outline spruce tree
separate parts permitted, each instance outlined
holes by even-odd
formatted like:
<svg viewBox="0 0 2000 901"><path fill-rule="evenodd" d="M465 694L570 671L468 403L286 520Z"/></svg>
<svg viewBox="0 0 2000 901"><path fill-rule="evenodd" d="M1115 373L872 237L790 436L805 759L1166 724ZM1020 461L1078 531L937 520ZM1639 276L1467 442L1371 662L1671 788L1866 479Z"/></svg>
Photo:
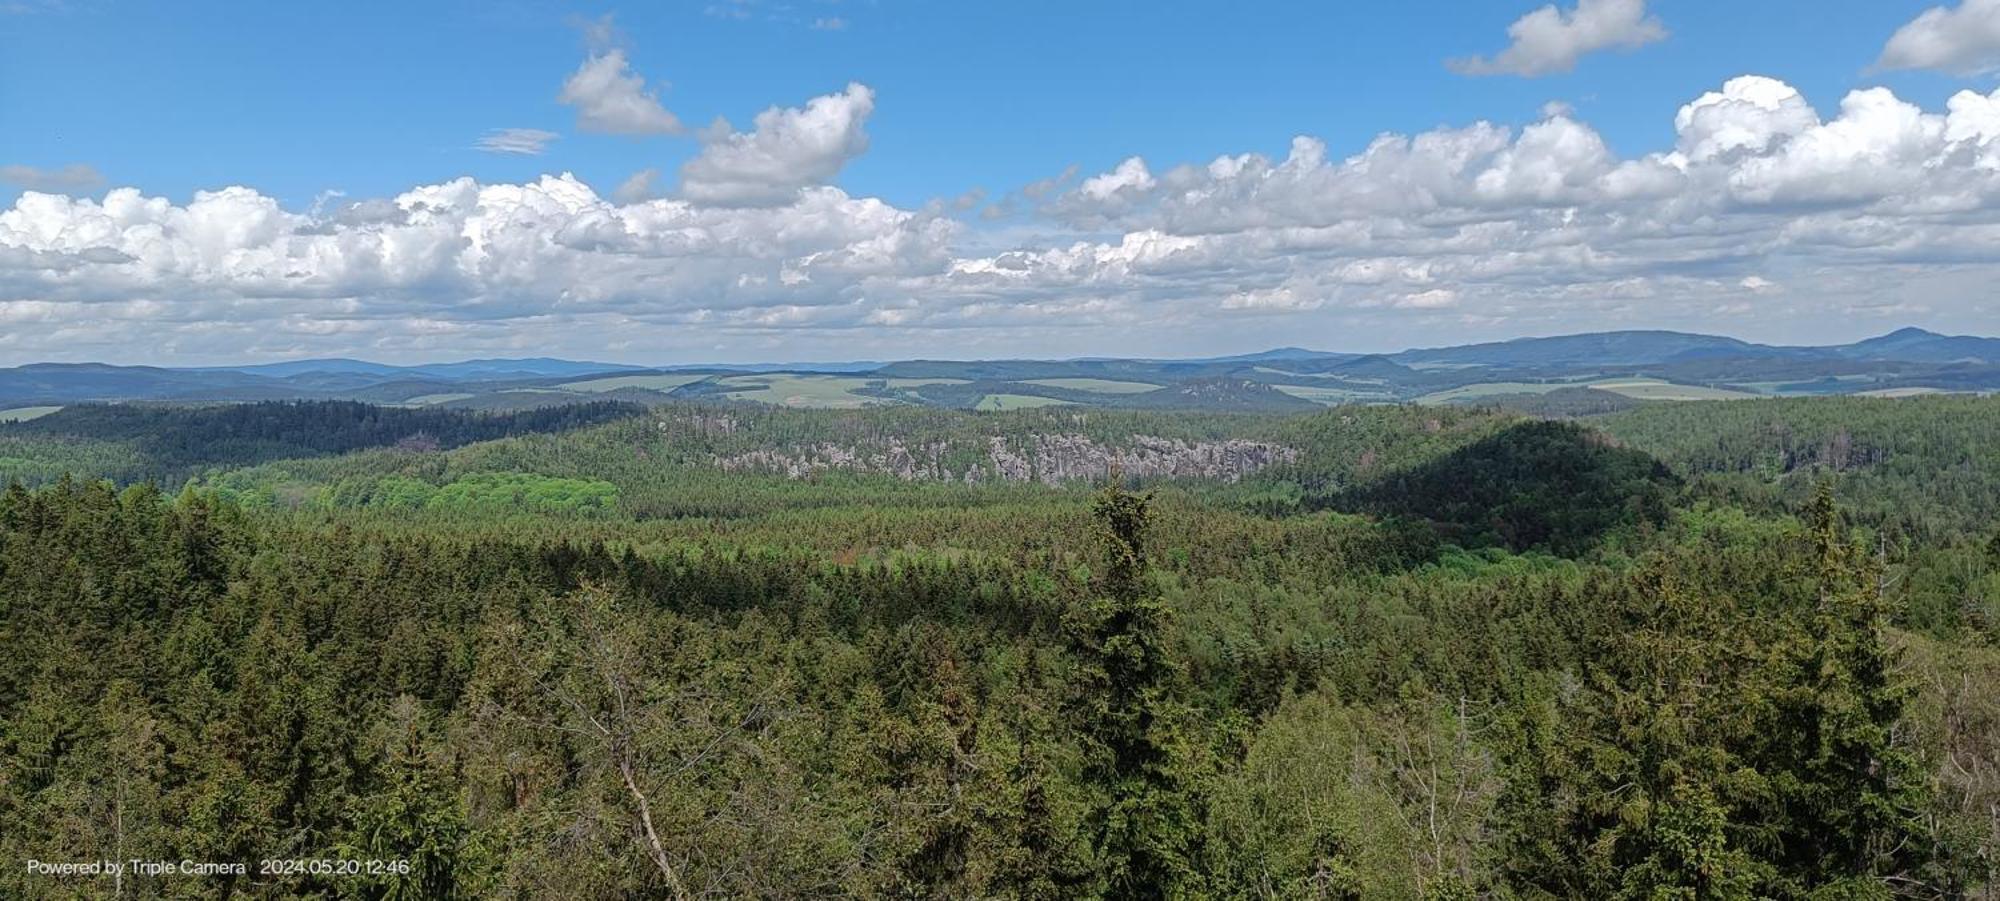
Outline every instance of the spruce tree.
<svg viewBox="0 0 2000 901"><path fill-rule="evenodd" d="M1816 598L1785 650L1789 671L1778 675L1778 720L1771 734L1780 737L1763 765L1772 772L1783 810L1784 865L1810 887L1876 884L1885 877L1908 878L1927 863L1929 847L1922 821L1929 790L1915 754L1896 734L1910 692L1895 675L1897 656L1887 639L1888 599L1876 586L1875 561L1856 547L1843 523L1829 483L1822 482L1807 510L1806 534Z"/></svg>
<svg viewBox="0 0 2000 901"><path fill-rule="evenodd" d="M1129 492L1114 481L1100 493L1093 507L1107 559L1096 597L1073 612L1068 623L1073 648L1082 662L1077 698L1087 733L1095 748L1085 775L1106 796L1093 817L1096 864L1103 894L1113 898L1148 898L1168 895L1189 876L1190 842L1195 834L1190 800L1176 770L1171 733L1184 719L1177 695L1182 672L1168 643L1173 620L1169 606L1146 588L1146 536L1151 517L1151 495Z"/></svg>

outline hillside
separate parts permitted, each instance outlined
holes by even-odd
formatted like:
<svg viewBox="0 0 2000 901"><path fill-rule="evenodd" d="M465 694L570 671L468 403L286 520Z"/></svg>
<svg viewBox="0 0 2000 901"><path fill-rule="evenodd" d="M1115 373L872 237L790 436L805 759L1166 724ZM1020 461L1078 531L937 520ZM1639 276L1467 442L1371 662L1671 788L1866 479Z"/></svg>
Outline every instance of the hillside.
<svg viewBox="0 0 2000 901"><path fill-rule="evenodd" d="M1148 409L1283 411L1358 402L1488 403L1487 398L1583 389L1601 390L1645 401L1840 394L2000 391L2000 339L1947 335L1907 328L1852 344L1785 348L1722 337L1662 331L1629 331L1538 338L1383 354L1352 354L1285 348L1256 353L1185 360L1115 359L956 361L933 360L806 366L775 364L660 368L536 358L393 366L343 358L193 369L78 364L34 364L0 371L0 411L94 401L167 400L185 403L281 399L346 399L385 404L510 411L592 398L654 403L669 399L731 400L789 406L846 408L902 404L992 410L1051 404Z"/></svg>
<svg viewBox="0 0 2000 901"><path fill-rule="evenodd" d="M1350 405L1283 414L1101 409L1075 403L994 414L915 405L813 410L731 400L547 409L513 416L333 403L68 408L0 428L0 481L23 481L0 495L0 631L17 639L0 661L0 772L49 774L0 780L0 848L39 853L123 840L153 855L205 856L209 797L264 798L230 814L233 829L258 847L355 846L464 886L537 885L552 895L647 896L659 884L634 794L645 796L671 859L716 894L759 894L818 880L853 894L1005 894L1099 878L1095 815L1132 791L1111 750L1125 740L1172 767L1150 796L1190 812L1150 834L1198 844L1177 884L1226 897L1259 872L1305 887L1336 860L1361 885L1499 892L1587 870L1546 849L1642 840L1634 821L1548 805L1667 774L1720 799L1716 822L1766 837L1741 857L1772 879L1819 887L1855 877L1823 868L1822 844L1903 835L1909 854L1851 870L1915 873L1964 897L1981 892L1993 787L1971 776L1994 765L2000 563L1990 550L2000 476L1984 449L2000 434L2000 397L1648 403L1580 424L1457 405ZM1825 769L1784 724L1851 703L1845 688L1886 674L1863 755L1895 770L1897 817L1863 827L1804 800L1861 797L1876 783ZM1459 800L1449 819L1415 820L1440 790ZM144 485L171 460L186 481ZM137 802L107 822L121 784Z"/></svg>

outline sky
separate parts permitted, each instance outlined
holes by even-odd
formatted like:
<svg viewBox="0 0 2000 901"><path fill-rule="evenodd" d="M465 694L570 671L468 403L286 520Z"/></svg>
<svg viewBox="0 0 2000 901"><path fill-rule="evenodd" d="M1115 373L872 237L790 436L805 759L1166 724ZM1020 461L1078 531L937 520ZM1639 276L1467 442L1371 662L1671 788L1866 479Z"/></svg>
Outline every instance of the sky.
<svg viewBox="0 0 2000 901"><path fill-rule="evenodd" d="M0 0L0 366L48 360L203 366L340 355L397 363L533 354L644 364L868 359L1214 355L1290 346L1364 352L1606 329L1666 328L1782 343L1845 342L1910 324L1956 334L2000 331L2000 1L1656 0L1148 3L699 0L622 6L495 2L293 4Z"/></svg>

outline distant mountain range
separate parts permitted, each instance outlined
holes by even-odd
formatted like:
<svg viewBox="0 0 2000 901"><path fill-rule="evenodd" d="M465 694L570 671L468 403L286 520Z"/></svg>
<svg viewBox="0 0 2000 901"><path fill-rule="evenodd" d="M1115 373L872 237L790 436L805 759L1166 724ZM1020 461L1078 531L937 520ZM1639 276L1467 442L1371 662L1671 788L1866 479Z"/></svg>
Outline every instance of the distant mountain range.
<svg viewBox="0 0 2000 901"><path fill-rule="evenodd" d="M1942 335L1918 328L1906 328L1851 344L1826 346L1779 346L1755 344L1732 338L1666 331L1623 331L1528 339L1405 352L1393 356L1398 362L1463 363L1499 366L1553 365L1585 366L1662 364L1701 359L1777 357L1795 359L1819 358L1939 363L1960 362L1978 364L2000 363L2000 338Z"/></svg>
<svg viewBox="0 0 2000 901"><path fill-rule="evenodd" d="M577 376L611 371L640 370L647 367L619 364L583 362L539 357L514 359L478 359L452 363L397 366L344 358L314 359L229 367L209 367L199 371L225 371L279 378L311 373L455 379L529 378L548 376Z"/></svg>
<svg viewBox="0 0 2000 901"><path fill-rule="evenodd" d="M1901 394L2000 390L2000 338L1943 335L1914 327L1849 344L1824 346L1765 345L1727 337L1667 331L1616 331L1409 350L1391 354L1358 354L1289 347L1248 354L1177 360L1117 359L862 362L648 367L550 358L493 359L401 366L350 359L315 359L240 366L191 368L41 363L0 370L0 411L96 401L214 402L298 398L349 398L389 404L516 408L579 398L739 400L809 406L855 406L888 402L995 409L1056 404L1233 409L1299 409L1344 402L1476 403L1550 395L1595 397L1593 403L1805 394Z"/></svg>

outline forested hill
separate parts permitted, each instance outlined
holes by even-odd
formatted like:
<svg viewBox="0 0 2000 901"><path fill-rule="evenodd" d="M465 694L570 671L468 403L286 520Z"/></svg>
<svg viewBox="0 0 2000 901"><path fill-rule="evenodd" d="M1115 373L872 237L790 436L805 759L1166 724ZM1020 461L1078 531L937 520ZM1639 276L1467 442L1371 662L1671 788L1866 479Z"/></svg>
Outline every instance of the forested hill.
<svg viewBox="0 0 2000 901"><path fill-rule="evenodd" d="M1935 541L1994 528L2000 499L2000 398L1988 397L1776 399L1687 406L1654 403L1591 422L1624 443L1657 456L1676 471L1698 479L1705 493L1767 512L1803 507L1819 474L1835 474L1855 512L1870 522L1890 524L1900 532Z"/></svg>
<svg viewBox="0 0 2000 901"><path fill-rule="evenodd" d="M1930 631L1899 628L1906 563L1882 558L1822 492L1800 520L1688 509L1637 545L1582 560L1413 548L1393 528L1350 517L1254 517L1174 496L1103 490L1071 519L1026 508L878 509L776 517L762 534L701 529L664 544L630 524L610 543L574 541L569 521L457 529L384 517L325 523L260 516L208 495L64 482L0 494L0 853L15 859L380 859L380 872L132 877L123 887L140 895L319 897L1118 897L1975 897L1990 884L2000 658L1969 619ZM854 561L788 545L875 533L906 548L889 561ZM0 871L7 897L51 897L47 882L13 866Z"/></svg>
<svg viewBox="0 0 2000 901"><path fill-rule="evenodd" d="M169 482L205 467L250 465L271 460L339 454L362 449L402 445L413 450L438 450L500 438L573 429L638 415L644 409L634 404L603 401L493 414L455 410L390 408L348 401L269 402L199 406L95 404L73 406L24 422L0 425L0 438L11 435L129 444L140 458L130 471L98 474L124 478L150 477Z"/></svg>
<svg viewBox="0 0 2000 901"><path fill-rule="evenodd" d="M2000 850L2000 471L2000 397L1662 402L1584 421L1543 420L1482 406L1354 405L1301 414L1110 410L1071 405L986 414L912 406L828 411L726 403L558 408L507 415L339 404L70 408L1 431L0 506L0 856L43 859L381 858L407 871L129 881L136 896L369 897L1641 897L1982 897ZM0 897L47 897L49 883L0 867Z"/></svg>

